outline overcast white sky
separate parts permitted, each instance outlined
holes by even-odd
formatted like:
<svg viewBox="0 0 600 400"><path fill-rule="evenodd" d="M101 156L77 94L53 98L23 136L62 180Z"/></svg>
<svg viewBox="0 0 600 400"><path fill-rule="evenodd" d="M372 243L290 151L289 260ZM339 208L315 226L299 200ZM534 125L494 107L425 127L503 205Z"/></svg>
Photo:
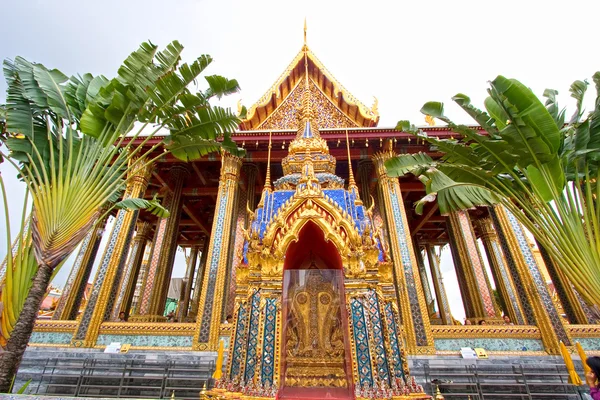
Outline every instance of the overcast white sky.
<svg viewBox="0 0 600 400"><path fill-rule="evenodd" d="M458 91L469 95L475 104L481 104L486 94L486 82L500 74L520 80L540 95L547 86L559 90L562 104L568 103L568 87L573 80L589 78L600 66L600 53L597 49L599 1L390 1L205 1L181 0L171 2L152 0L87 2L81 1L3 1L3 33L0 37L0 59L13 58L18 55L60 70L68 75L89 72L113 77L124 58L146 39L162 47L175 38L185 45L184 60L189 61L206 52L216 60L208 72L239 79L243 92L224 101L233 108L240 98L248 107L269 88L301 48L303 39L303 20L308 19L308 45L334 76L359 100L370 106L375 95L379 100L380 126L393 126L400 119L408 119L417 124L425 123L418 109L428 100L448 101ZM22 199L13 172L4 163L0 168L9 188L11 215L15 230ZM459 109L448 104L447 114L460 122L471 122ZM0 258L6 255L4 225L0 230ZM183 267L179 257L175 275L183 276ZM0 102L4 99L5 83L0 81ZM66 280L66 269L59 274L57 283ZM458 297L457 291L449 289L449 298ZM444 270L449 270L449 259L444 257ZM455 317L463 316L456 305Z"/></svg>

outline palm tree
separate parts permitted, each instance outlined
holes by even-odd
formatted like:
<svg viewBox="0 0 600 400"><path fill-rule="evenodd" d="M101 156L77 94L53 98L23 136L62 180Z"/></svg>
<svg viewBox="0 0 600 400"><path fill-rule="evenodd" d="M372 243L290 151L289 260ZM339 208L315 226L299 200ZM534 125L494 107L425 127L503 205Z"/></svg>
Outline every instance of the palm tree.
<svg viewBox="0 0 600 400"><path fill-rule="evenodd" d="M386 164L390 173L397 176L412 172L425 184L427 196L416 205L421 211L424 203L437 200L442 214L483 205L488 206L500 204L528 229L545 249L588 303L598 306L600 301L600 217L598 176L600 157L600 72L593 76L597 94L594 108L585 118L582 103L588 85L587 81L576 81L570 87L571 96L576 100L576 110L571 119L565 124L565 109L561 110L556 103L556 90L545 90L545 105L525 86L518 81L499 76L490 83L489 96L485 101L486 112L472 106L468 97L462 94L454 95L453 100L460 106L486 131L482 134L472 127L455 124L444 115L443 104L438 102L427 102L420 111L427 115L440 119L462 138L455 140L444 140L428 137L406 121L400 121L397 128L421 136L445 154L440 160L434 160L425 154L404 155L392 159Z"/></svg>
<svg viewBox="0 0 600 400"><path fill-rule="evenodd" d="M73 251L96 221L102 219L101 211L111 204L115 207L147 208L163 217L169 214L156 200L130 199L119 202L130 172L153 162L160 147L186 162L221 149L240 154L229 134L238 126L239 120L230 110L211 105L209 100L240 90L237 81L214 75L205 77L209 88L193 93L189 88L213 60L206 54L189 63L179 64L183 45L175 40L161 52L154 44L144 43L126 59L113 80L89 74L68 78L60 72L19 58L4 63L4 72L8 84L5 129L0 139L11 152L0 156L18 170L20 178L25 182L33 203L28 234L25 238L37 264L37 270L19 316L13 326L5 350L0 356L0 392L8 391L30 337L40 305L54 271ZM152 146L145 145L163 131L169 132ZM21 277L12 283L22 284ZM23 264L17 256L16 264Z"/></svg>

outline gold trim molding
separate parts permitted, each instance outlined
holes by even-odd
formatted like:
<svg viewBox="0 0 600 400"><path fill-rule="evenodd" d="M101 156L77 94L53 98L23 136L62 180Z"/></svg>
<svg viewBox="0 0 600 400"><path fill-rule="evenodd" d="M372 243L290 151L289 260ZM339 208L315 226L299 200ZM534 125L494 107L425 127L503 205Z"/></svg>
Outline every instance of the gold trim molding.
<svg viewBox="0 0 600 400"><path fill-rule="evenodd" d="M170 336L193 336L195 333L196 323L142 323L120 322L103 322L99 329L99 335L105 335L109 334L116 335L147 335Z"/></svg>
<svg viewBox="0 0 600 400"><path fill-rule="evenodd" d="M572 337L573 339L580 338L600 338L600 325L593 325L571 325L565 326L566 329Z"/></svg>
<svg viewBox="0 0 600 400"><path fill-rule="evenodd" d="M515 339L519 338L524 339L541 339L541 334L538 327L529 325L508 325L464 326L460 325L452 326L446 326L432 325L431 328L434 339L477 338L506 338Z"/></svg>
<svg viewBox="0 0 600 400"><path fill-rule="evenodd" d="M37 332L73 333L75 331L79 321L73 320L37 320L34 327L34 331Z"/></svg>

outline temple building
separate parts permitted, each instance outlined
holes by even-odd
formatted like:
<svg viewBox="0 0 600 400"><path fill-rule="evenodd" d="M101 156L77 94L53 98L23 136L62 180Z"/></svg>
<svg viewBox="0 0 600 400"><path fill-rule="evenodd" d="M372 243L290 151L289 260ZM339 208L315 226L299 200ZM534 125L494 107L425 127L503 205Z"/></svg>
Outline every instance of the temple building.
<svg viewBox="0 0 600 400"><path fill-rule="evenodd" d="M118 210L110 231L101 223L84 239L52 320L39 320L31 340L31 346L102 348L113 342L131 344L131 349L215 351L223 339L229 351L227 367L216 389L267 397L314 388L369 399L377 390L417 398L423 389L410 377L409 357L457 355L462 347L484 347L490 355L558 355L560 341L571 347L578 340L587 351L600 351L600 327L595 315L545 253L536 258L529 236L511 213L501 207L481 208L441 215L435 203L426 206L421 216L414 211L414 203L426 194L422 183L413 177L392 178L386 174L385 161L396 154L422 152L438 158L441 154L426 142L392 128L379 128L377 104L369 108L357 100L329 73L305 43L284 73L256 104L249 109L233 138L248 152L243 159L227 154L214 154L186 164L167 154L150 167L133 172L125 196L151 198L157 194L171 215L160 220L144 211ZM440 267L440 248L450 247L468 325L453 318ZM186 248L187 270L181 285L175 319L166 320L165 309L177 247ZM446 139L456 135L445 127L423 127L425 134ZM80 302L90 279L94 281L83 308ZM94 278L90 275L96 258L100 263ZM106 249L99 246L103 235L108 235ZM126 322L117 321L124 311Z"/></svg>

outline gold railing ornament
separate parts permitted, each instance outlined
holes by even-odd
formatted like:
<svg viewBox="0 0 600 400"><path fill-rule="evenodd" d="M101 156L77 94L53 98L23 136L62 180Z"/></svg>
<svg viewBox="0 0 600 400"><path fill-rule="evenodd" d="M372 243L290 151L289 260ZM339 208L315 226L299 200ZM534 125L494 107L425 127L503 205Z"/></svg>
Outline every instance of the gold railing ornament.
<svg viewBox="0 0 600 400"><path fill-rule="evenodd" d="M209 398L207 392L207 381L205 381L203 385L202 389L199 394L199 400L208 400Z"/></svg>
<svg viewBox="0 0 600 400"><path fill-rule="evenodd" d="M587 356L585 352L580 343L581 342L576 342L576 348L581 360L584 372L584 376L586 376L589 371L590 373L591 369L586 362L587 360Z"/></svg>
<svg viewBox="0 0 600 400"><path fill-rule="evenodd" d="M443 395L441 393L438 385L436 385L436 394L434 399L437 400L443 400L445 399Z"/></svg>
<svg viewBox="0 0 600 400"><path fill-rule="evenodd" d="M216 380L220 380L222 376L223 363L224 353L224 341L220 339L219 343L218 352L216 363L216 369L212 377Z"/></svg>

